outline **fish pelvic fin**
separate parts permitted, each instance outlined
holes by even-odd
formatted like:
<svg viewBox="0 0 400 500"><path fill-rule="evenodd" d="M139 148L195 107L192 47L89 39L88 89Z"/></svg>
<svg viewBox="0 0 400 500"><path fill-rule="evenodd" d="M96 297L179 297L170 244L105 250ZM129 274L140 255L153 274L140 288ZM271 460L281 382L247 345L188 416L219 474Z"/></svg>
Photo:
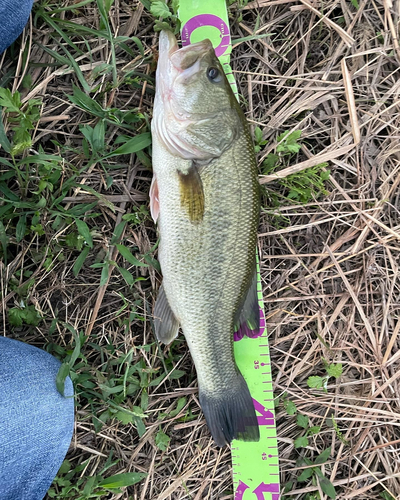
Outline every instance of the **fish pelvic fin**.
<svg viewBox="0 0 400 500"><path fill-rule="evenodd" d="M199 397L201 406L209 429L217 446L221 447L229 443L234 439L245 441L257 442L260 438L258 423L252 398L247 385L242 375L238 371L236 380L230 385L228 389L216 394L208 394L200 389Z"/></svg>
<svg viewBox="0 0 400 500"><path fill-rule="evenodd" d="M154 324L155 334L158 341L167 344L171 343L178 335L179 323L172 311L165 293L163 285L161 285L156 301L154 312Z"/></svg>
<svg viewBox="0 0 400 500"><path fill-rule="evenodd" d="M203 219L204 211L204 194L202 181L198 171L198 168L193 162L187 173L178 172L180 184L180 195L181 205L185 210L191 222L199 222Z"/></svg>
<svg viewBox="0 0 400 500"><path fill-rule="evenodd" d="M157 179L155 174L153 174L149 195L150 199L150 209L151 215L155 223L157 222L159 214L159 192Z"/></svg>

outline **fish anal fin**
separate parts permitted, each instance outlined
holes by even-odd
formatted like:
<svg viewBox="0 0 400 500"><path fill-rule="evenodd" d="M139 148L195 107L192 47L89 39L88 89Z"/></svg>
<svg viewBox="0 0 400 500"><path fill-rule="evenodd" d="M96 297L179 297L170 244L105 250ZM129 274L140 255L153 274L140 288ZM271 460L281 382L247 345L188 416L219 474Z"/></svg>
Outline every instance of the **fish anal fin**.
<svg viewBox="0 0 400 500"><path fill-rule="evenodd" d="M202 180L199 174L198 167L193 164L186 173L179 171L178 172L180 184L180 195L181 205L185 210L191 222L199 222L203 219L204 211L204 196Z"/></svg>
<svg viewBox="0 0 400 500"><path fill-rule="evenodd" d="M151 215L155 223L157 221L159 214L159 195L158 184L157 179L155 174L153 174L152 182L151 183L149 195L150 197L150 209Z"/></svg>
<svg viewBox="0 0 400 500"><path fill-rule="evenodd" d="M154 312L154 325L156 338L161 342L165 344L168 344L177 337L179 328L179 323L171 309L163 287L163 285L161 285L156 301Z"/></svg>
<svg viewBox="0 0 400 500"><path fill-rule="evenodd" d="M260 310L258 301L257 284L257 270L255 270L253 277L243 304L236 317L236 324L238 325L238 329L235 335L238 340L244 337L245 335L251 338L258 336L260 327Z"/></svg>

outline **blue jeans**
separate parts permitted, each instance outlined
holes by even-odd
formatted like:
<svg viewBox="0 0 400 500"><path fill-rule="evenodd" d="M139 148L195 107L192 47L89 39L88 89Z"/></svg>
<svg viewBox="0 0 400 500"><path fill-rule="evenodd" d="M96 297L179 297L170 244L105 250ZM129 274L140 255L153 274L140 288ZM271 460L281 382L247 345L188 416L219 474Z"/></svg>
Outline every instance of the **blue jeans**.
<svg viewBox="0 0 400 500"><path fill-rule="evenodd" d="M10 45L11 45L22 32L28 21L34 0L0 0L0 54Z"/></svg>
<svg viewBox="0 0 400 500"><path fill-rule="evenodd" d="M68 450L72 438L74 423L74 404L72 382L68 377L65 386L65 397L61 396L56 389L55 380L61 363L48 353L30 345L0 336L0 500L40 500L44 497L54 478Z"/></svg>

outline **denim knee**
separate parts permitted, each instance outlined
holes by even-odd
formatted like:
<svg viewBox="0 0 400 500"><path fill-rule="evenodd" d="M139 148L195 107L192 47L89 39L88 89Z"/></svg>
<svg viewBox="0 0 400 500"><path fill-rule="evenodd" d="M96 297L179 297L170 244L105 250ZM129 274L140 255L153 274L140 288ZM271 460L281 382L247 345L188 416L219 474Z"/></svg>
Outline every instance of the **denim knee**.
<svg viewBox="0 0 400 500"><path fill-rule="evenodd" d="M57 373L61 363L55 358L46 352L24 343L6 338L0 336L0 484L1 491L0 496L1 500L41 500L50 486L68 450L72 436L74 424L74 406L72 382L68 377L65 387L65 398L58 393L55 382Z"/></svg>
<svg viewBox="0 0 400 500"><path fill-rule="evenodd" d="M14 42L17 37L21 34L28 21L31 10L32 10L33 0L0 0L0 54L10 45Z"/></svg>

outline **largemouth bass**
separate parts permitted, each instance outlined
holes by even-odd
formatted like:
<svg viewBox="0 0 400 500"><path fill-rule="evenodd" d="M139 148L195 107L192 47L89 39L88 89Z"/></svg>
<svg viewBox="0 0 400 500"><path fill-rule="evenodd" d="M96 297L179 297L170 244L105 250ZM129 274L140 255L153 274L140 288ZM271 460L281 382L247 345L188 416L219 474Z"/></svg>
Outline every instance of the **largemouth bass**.
<svg viewBox="0 0 400 500"><path fill-rule="evenodd" d="M253 144L244 115L239 106L210 41L204 41L179 49L175 37L169 32L160 32L159 58L156 76L156 92L152 125L153 147L153 179L150 191L150 206L153 219L158 222L160 236L159 259L163 275L163 283L159 291L154 311L155 334L160 342L169 343L176 337L181 326L197 371L200 403L209 428L217 445L222 446L234 440L259 441L259 431L253 403L246 383L235 363L233 353L233 335L236 324L258 329L259 311L256 288L256 244L259 215L259 185Z"/></svg>

